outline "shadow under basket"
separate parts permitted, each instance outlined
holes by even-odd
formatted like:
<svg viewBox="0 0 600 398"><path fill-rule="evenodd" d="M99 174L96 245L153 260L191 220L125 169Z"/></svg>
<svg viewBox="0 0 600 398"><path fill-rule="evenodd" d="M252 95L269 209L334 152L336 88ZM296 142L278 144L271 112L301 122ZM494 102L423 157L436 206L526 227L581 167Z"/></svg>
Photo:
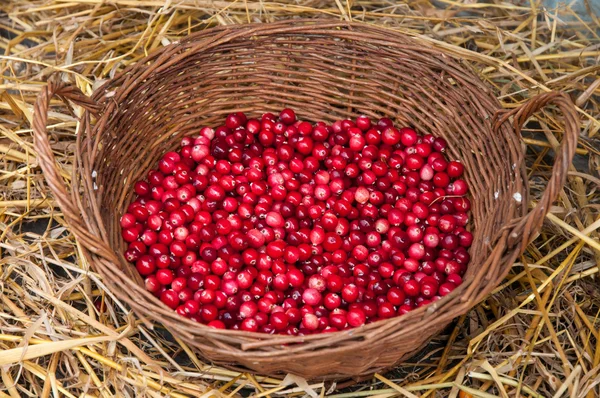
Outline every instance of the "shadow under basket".
<svg viewBox="0 0 600 398"><path fill-rule="evenodd" d="M34 131L38 160L54 196L93 269L101 275L106 286L139 315L162 324L207 360L231 368L271 375L293 373L312 380L358 377L387 369L408 358L453 320L466 312L498 286L528 242L535 237L549 207L563 185L577 144L578 122L575 109L567 94L552 92L542 94L511 110L503 110L491 91L466 64L426 43L389 30L356 23L293 20L270 24L250 24L209 29L162 48L128 68L96 90L90 99L69 84L51 82L42 90L35 106ZM277 112L291 106L302 120L331 122L364 114L373 118L390 117L397 125L414 127L422 134L429 133L447 139L449 158L462 160L471 191L472 211L470 228L474 234L470 264L462 285L443 299L399 317L378 321L352 330L301 337L213 329L179 316L146 291L135 267L125 261L119 219L132 199L132 183L144 177L166 151L177 148L182 137L197 135L202 126L218 126L231 111L242 111L255 117L265 112ZM547 104L560 110L565 129L546 191L533 210L528 210L529 194L520 129L530 116ZM50 100L55 95L83 107L71 188L67 189L56 164L46 130Z"/></svg>

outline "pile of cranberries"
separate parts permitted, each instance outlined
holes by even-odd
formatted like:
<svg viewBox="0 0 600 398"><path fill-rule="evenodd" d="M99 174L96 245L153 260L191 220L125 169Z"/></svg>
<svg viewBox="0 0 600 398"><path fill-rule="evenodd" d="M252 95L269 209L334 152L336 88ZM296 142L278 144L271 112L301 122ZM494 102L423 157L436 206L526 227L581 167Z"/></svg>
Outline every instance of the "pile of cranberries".
<svg viewBox="0 0 600 398"><path fill-rule="evenodd" d="M137 197L121 218L122 236L128 244L125 256L145 279L146 288L182 316L215 328L301 335L341 330L404 314L447 295L460 284L470 258L468 252L473 236L467 229L470 206L461 163L445 159L446 140L429 135L421 136L411 128L396 128L387 117L374 122L365 116L330 124L298 121L293 110L285 109L277 116L267 112L259 119L249 119L242 113L230 113L222 127L201 129L197 138L183 137L179 151L166 153L146 178L133 186Z"/></svg>

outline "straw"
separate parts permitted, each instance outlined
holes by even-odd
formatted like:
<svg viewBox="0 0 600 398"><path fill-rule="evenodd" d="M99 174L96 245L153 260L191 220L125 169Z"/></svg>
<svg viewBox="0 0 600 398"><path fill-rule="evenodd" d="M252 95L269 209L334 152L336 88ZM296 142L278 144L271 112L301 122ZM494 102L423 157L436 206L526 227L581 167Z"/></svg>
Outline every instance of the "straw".
<svg viewBox="0 0 600 398"><path fill-rule="evenodd" d="M528 396L533 397L576 396L590 398L599 396L600 358L600 230L600 100L598 16L583 17L567 6L547 10L540 2L531 2L409 1L406 5L390 0L345 1L303 0L293 2L181 0L170 2L157 0L7 0L0 3L0 69L4 78L0 85L0 302L0 396L134 397L277 396L299 397L306 394L298 385L281 385L283 378L246 374L210 365L185 345L171 338L158 324L151 330L132 320L127 308L106 291L98 275L91 273L44 182L37 164L30 125L35 97L50 74L57 72L89 94L105 80L150 52L184 36L217 25L273 21L292 17L329 18L374 24L428 39L432 44L464 59L490 86L504 107L513 108L541 91L560 90L569 93L579 108L582 133L566 185L550 212L538 237L530 244L503 284L468 314L459 319L418 356L390 372L358 383L344 382L308 385L317 393L338 398L388 396L448 397ZM554 151L563 134L559 113L546 109L523 130L531 187L531 207L536 206L550 173ZM57 102L50 114L50 132L55 156L67 181L71 173L77 124L72 112Z"/></svg>

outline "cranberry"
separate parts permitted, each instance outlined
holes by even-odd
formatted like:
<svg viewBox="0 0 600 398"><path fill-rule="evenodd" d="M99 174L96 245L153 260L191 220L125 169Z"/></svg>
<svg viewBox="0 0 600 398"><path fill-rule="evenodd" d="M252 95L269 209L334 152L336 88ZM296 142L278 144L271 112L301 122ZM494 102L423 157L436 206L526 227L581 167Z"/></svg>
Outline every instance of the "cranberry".
<svg viewBox="0 0 600 398"><path fill-rule="evenodd" d="M449 274L446 279L446 282L452 283L457 286L461 284L462 282L462 278L457 274Z"/></svg>
<svg viewBox="0 0 600 398"><path fill-rule="evenodd" d="M465 195L468 191L468 187L467 183L463 180L458 179L460 180L455 180L452 184L451 194L459 196Z"/></svg>
<svg viewBox="0 0 600 398"><path fill-rule="evenodd" d="M288 282L289 282L291 286L297 288L302 286L304 281L304 275L300 270L296 269L290 269L287 273Z"/></svg>
<svg viewBox="0 0 600 398"><path fill-rule="evenodd" d="M160 299L164 304L173 309L177 308L179 305L180 300L178 294L173 290L170 289L163 291L160 296Z"/></svg>
<svg viewBox="0 0 600 398"><path fill-rule="evenodd" d="M450 182L450 178L447 173L443 172L438 172L434 174L432 181L435 187L439 187L444 188L448 186Z"/></svg>
<svg viewBox="0 0 600 398"><path fill-rule="evenodd" d="M461 272L461 267L459 263L455 261L447 261L447 262L443 271L448 275L453 274L460 274Z"/></svg>
<svg viewBox="0 0 600 398"><path fill-rule="evenodd" d="M365 301L363 304L362 309L368 319L376 316L377 314L378 308L375 302L373 301Z"/></svg>
<svg viewBox="0 0 600 398"><path fill-rule="evenodd" d="M148 291L155 294L159 292L161 287L161 283L159 282L157 277L153 275L149 275L145 280L145 286Z"/></svg>
<svg viewBox="0 0 600 398"><path fill-rule="evenodd" d="M283 217L278 213L274 212L270 212L266 214L266 219L267 225L274 228L278 228L283 227L285 223Z"/></svg>
<svg viewBox="0 0 600 398"><path fill-rule="evenodd" d="M451 178L456 178L461 177L464 171L464 167L461 162L454 161L450 161L447 166L446 170L448 174Z"/></svg>
<svg viewBox="0 0 600 398"><path fill-rule="evenodd" d="M317 290L313 288L309 288L303 291L305 292L302 294L302 298L305 303L312 306L315 306L320 304L322 298L321 293Z"/></svg>
<svg viewBox="0 0 600 398"><path fill-rule="evenodd" d="M423 297L430 298L434 296L438 291L439 286L436 280L425 280L426 278L425 276L422 280L421 287L421 293Z"/></svg>
<svg viewBox="0 0 600 398"><path fill-rule="evenodd" d="M324 305L327 309L332 310L340 307L342 300L338 294L334 293L329 293L325 296L324 301Z"/></svg>
<svg viewBox="0 0 600 398"><path fill-rule="evenodd" d="M410 280L405 283L403 287L404 293L408 296L412 297L416 297L420 292L420 285L417 281L413 280Z"/></svg>
<svg viewBox="0 0 600 398"><path fill-rule="evenodd" d="M349 303L352 303L357 301L359 297L359 290L357 286L353 284L348 284L342 288L342 296L343 300Z"/></svg>
<svg viewBox="0 0 600 398"><path fill-rule="evenodd" d="M244 319L246 318L250 318L254 317L257 313L258 312L258 308L257 304L253 301L249 301L241 304L239 311L240 317Z"/></svg>
<svg viewBox="0 0 600 398"><path fill-rule="evenodd" d="M329 317L329 321L332 327L336 328L337 330L341 330L345 328L347 324L347 320L345 315L343 314L338 314L332 313Z"/></svg>
<svg viewBox="0 0 600 398"><path fill-rule="evenodd" d="M400 131L395 128L391 127L389 127L383 131L382 138L383 143L391 146L396 144L400 142L402 137L402 135Z"/></svg>
<svg viewBox="0 0 600 398"><path fill-rule="evenodd" d="M398 287L393 287L388 290L387 295L386 297L389 302L394 305L397 306L401 305L404 301L405 299L405 295L403 291Z"/></svg>
<svg viewBox="0 0 600 398"><path fill-rule="evenodd" d="M313 275L309 278L308 283L308 287L316 290L319 292L324 292L326 288L326 281L324 277L320 275Z"/></svg>
<svg viewBox="0 0 600 398"><path fill-rule="evenodd" d="M365 324L366 320L366 316L363 310L359 308L355 308L348 311L346 315L346 319L348 324L352 327L357 327L362 325Z"/></svg>
<svg viewBox="0 0 600 398"><path fill-rule="evenodd" d="M156 269L155 258L149 255L143 255L137 260L136 264L136 268L139 273L143 276L147 276L153 273Z"/></svg>
<svg viewBox="0 0 600 398"><path fill-rule="evenodd" d="M207 323L207 326L218 329L225 329L226 327L225 323L219 320L214 320Z"/></svg>
<svg viewBox="0 0 600 398"><path fill-rule="evenodd" d="M120 224L123 229L126 229L134 227L136 223L136 218L133 214L129 213L127 213L122 216L120 220Z"/></svg>
<svg viewBox="0 0 600 398"><path fill-rule="evenodd" d="M396 315L396 311L394 307L391 303L386 301L380 305L379 305L377 313L378 317L383 319L390 318Z"/></svg>
<svg viewBox="0 0 600 398"><path fill-rule="evenodd" d="M278 312L271 314L269 321L270 325L274 327L276 331L281 331L286 329L289 325L289 318L287 314L283 312Z"/></svg>
<svg viewBox="0 0 600 398"><path fill-rule="evenodd" d="M173 282L174 278L174 275L172 270L168 269L159 269L156 273L156 278L159 283L163 285L169 285Z"/></svg>
<svg viewBox="0 0 600 398"><path fill-rule="evenodd" d="M316 331L319 327L319 318L315 315L311 313L307 313L303 315L302 320L302 326L310 331Z"/></svg>
<svg viewBox="0 0 600 398"><path fill-rule="evenodd" d="M135 226L133 227L127 228L122 231L122 235L123 239L127 242L133 242L137 240L139 236L140 232Z"/></svg>
<svg viewBox="0 0 600 398"><path fill-rule="evenodd" d="M439 290L440 297L441 296L445 296L451 293L456 287L455 283L447 282L440 285Z"/></svg>
<svg viewBox="0 0 600 398"><path fill-rule="evenodd" d="M448 233L452 232L456 226L456 221L454 217L450 215L443 215L438 221L438 226L439 230L443 232Z"/></svg>
<svg viewBox="0 0 600 398"><path fill-rule="evenodd" d="M287 108L283 110L282 110L280 114L279 113L279 118L283 123L287 125L291 125L295 123L296 121L296 115L294 111L291 109Z"/></svg>

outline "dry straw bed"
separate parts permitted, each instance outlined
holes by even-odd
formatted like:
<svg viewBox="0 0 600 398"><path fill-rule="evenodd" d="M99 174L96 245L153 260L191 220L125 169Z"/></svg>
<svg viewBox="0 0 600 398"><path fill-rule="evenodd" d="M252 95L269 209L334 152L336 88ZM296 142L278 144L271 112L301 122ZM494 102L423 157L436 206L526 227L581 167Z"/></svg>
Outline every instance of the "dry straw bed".
<svg viewBox="0 0 600 398"><path fill-rule="evenodd" d="M1 396L225 396L324 395L342 397L371 396L478 396L593 397L599 395L600 341L598 270L600 264L599 215L600 122L598 116L600 25L595 15L584 19L569 8L545 9L534 1L525 5L443 2L398 5L394 2L297 2L292 4L187 0L172 3L119 0L110 2L90 1L16 1L1 4L6 15L0 15L3 81L0 90L1 214L1 289L0 334ZM493 294L452 324L418 356L394 370L357 384L308 383L296 377L276 378L231 371L207 363L182 342L130 315L129 308L107 291L102 278L91 270L42 177L30 129L35 98L52 73L73 84L89 95L106 80L154 50L211 26L280 20L293 17L328 18L375 24L411 35L420 35L434 46L467 61L507 109L513 109L536 94L552 90L566 91L576 103L582 131L566 184L544 221L541 231ZM563 136L564 121L558 109L545 108L523 130L531 192L529 207L537 205L549 178L555 150ZM51 146L63 177L70 180L80 108L69 108L53 101L48 120Z"/></svg>
<svg viewBox="0 0 600 398"><path fill-rule="evenodd" d="M361 23L339 22L316 22L313 18L272 23L244 24L207 29L153 53L97 89L90 99L73 86L51 81L39 95L34 108L34 144L45 179L93 271L98 272L109 289L140 316L158 322L213 363L274 375L291 373L312 380L327 380L369 375L390 368L413 355L453 320L465 313L498 286L528 242L538 233L541 222L563 185L577 145L579 122L574 105L565 93L541 93L514 110L499 112L500 106L488 88L453 58L411 38ZM182 318L148 292L134 265L126 263L119 219L131 201L131 184L145 175L149 164L155 164L168 149L178 147L182 136L197 136L200 126L213 125L222 114L242 109L275 111L294 105L301 119L321 117L328 121L358 114L387 117L447 139L451 157L461 159L467 171L465 180L471 185L473 241L470 266L463 277L464 281L449 297L408 314L347 331L296 337L209 328ZM549 105L559 108L565 132L545 192L537 205L530 211L522 204L528 200L525 166L519 138L521 126L535 113ZM54 159L46 128L49 105L53 96L66 99L83 107L76 144L75 164L69 193Z"/></svg>

